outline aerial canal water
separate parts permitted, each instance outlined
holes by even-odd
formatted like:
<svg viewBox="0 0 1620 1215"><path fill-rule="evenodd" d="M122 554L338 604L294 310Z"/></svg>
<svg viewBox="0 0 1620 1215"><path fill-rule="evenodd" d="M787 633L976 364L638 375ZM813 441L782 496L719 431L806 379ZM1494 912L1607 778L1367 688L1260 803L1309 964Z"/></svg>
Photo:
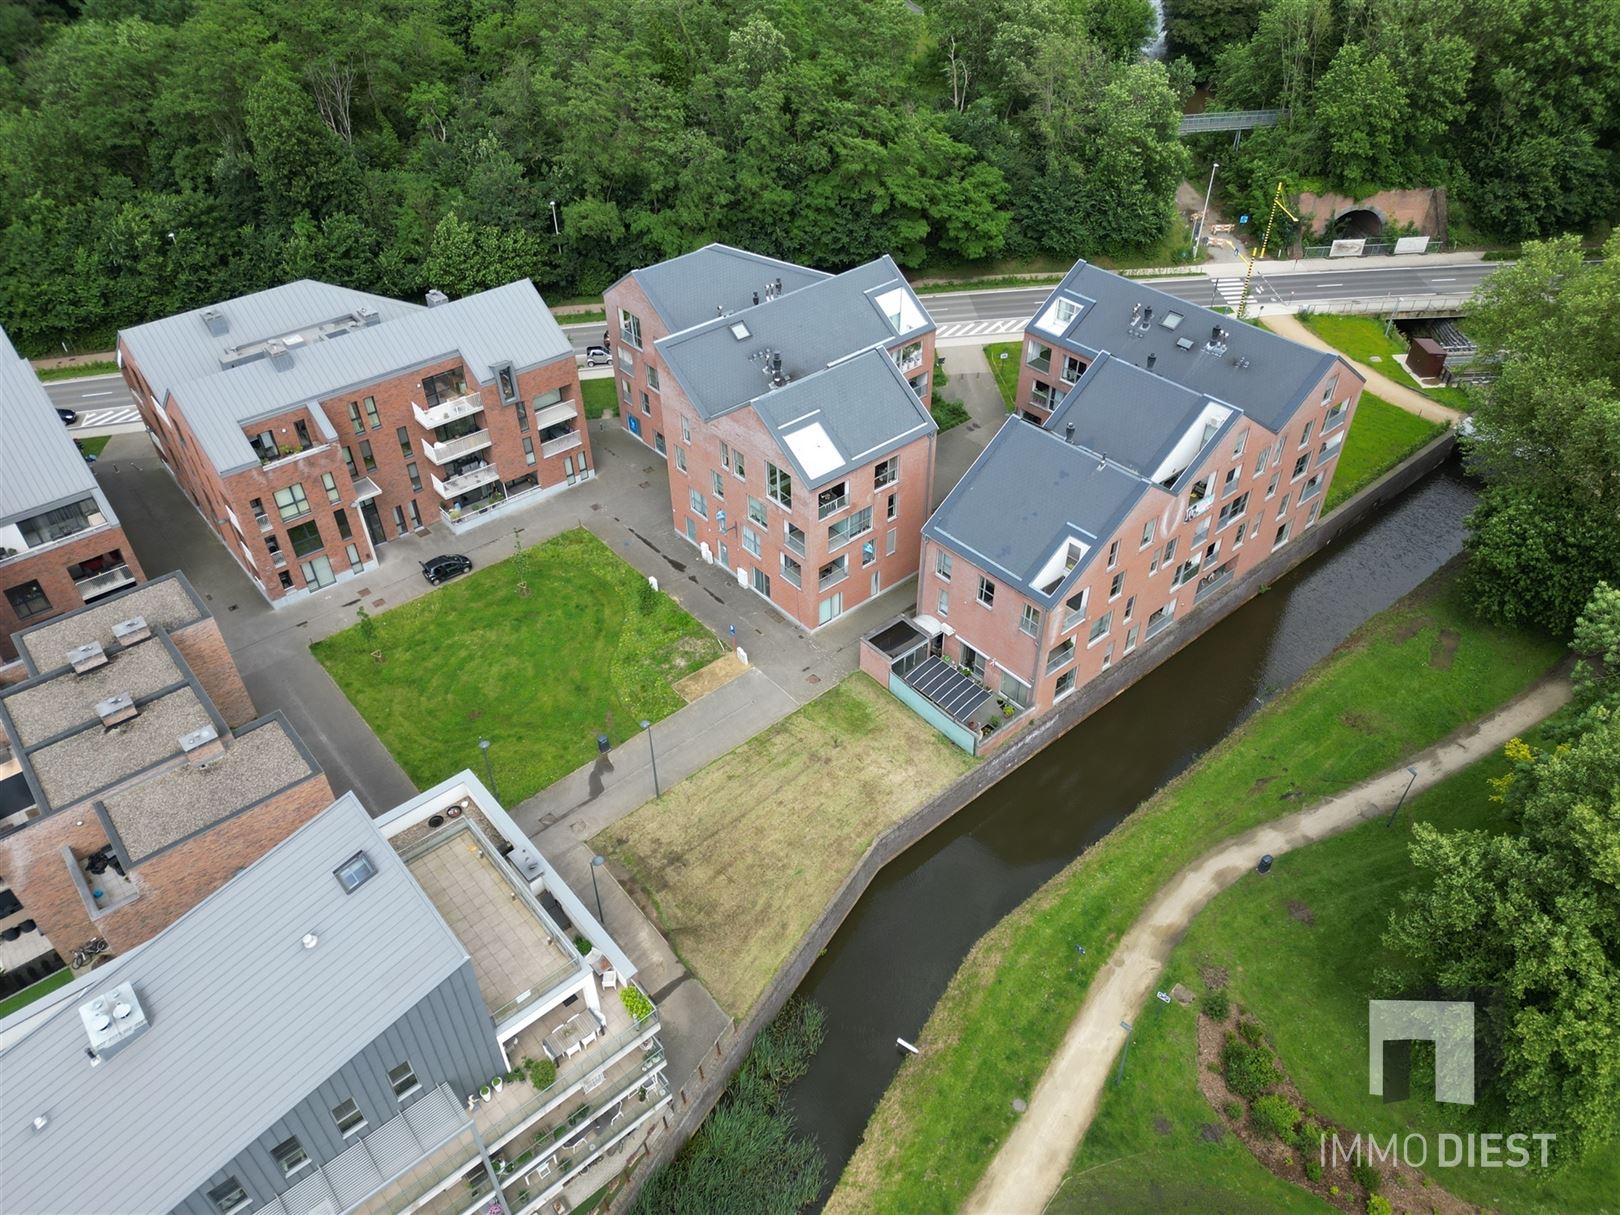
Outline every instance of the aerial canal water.
<svg viewBox="0 0 1620 1215"><path fill-rule="evenodd" d="M817 1138L836 1180L900 1061L896 1036L914 1040L963 957L982 934L1269 698L1294 681L1368 618L1400 599L1461 551L1464 519L1475 496L1453 461L1374 514L1026 763L881 872L807 976L799 992L827 1007L829 1033L809 1072L789 1093L801 1130Z"/></svg>

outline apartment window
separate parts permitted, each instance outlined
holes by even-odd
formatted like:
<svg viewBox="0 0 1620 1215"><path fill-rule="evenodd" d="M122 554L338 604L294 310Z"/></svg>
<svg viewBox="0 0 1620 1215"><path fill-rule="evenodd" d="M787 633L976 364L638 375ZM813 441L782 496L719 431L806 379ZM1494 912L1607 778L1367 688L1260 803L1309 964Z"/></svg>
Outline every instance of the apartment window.
<svg viewBox="0 0 1620 1215"><path fill-rule="evenodd" d="M350 401L347 406L353 432L358 435L365 433L365 426L362 419L358 402Z"/></svg>
<svg viewBox="0 0 1620 1215"><path fill-rule="evenodd" d="M1072 668L1057 679L1054 690L1054 701L1059 700L1074 692L1077 682L1077 671Z"/></svg>
<svg viewBox="0 0 1620 1215"><path fill-rule="evenodd" d="M1327 433L1342 423L1344 416L1348 409L1348 401L1341 401L1332 406L1325 414L1323 420L1322 433Z"/></svg>
<svg viewBox="0 0 1620 1215"><path fill-rule="evenodd" d="M667 455L666 440L662 431L656 431L654 437L654 443L656 451L661 455Z"/></svg>
<svg viewBox="0 0 1620 1215"><path fill-rule="evenodd" d="M746 481L745 457L742 451L738 450L733 452L734 462L733 472L738 479Z"/></svg>
<svg viewBox="0 0 1620 1215"><path fill-rule="evenodd" d="M249 503L251 511L255 517L262 525L268 522L267 516L261 498L252 498ZM330 475L328 475L327 480L330 480Z"/></svg>
<svg viewBox="0 0 1620 1215"><path fill-rule="evenodd" d="M792 483L790 475L767 461L767 493L769 498L785 509L792 510Z"/></svg>
<svg viewBox="0 0 1620 1215"><path fill-rule="evenodd" d="M1318 451L1316 461L1318 466L1330 459L1336 454L1343 441L1344 436L1341 432L1326 440L1322 443Z"/></svg>
<svg viewBox="0 0 1620 1215"><path fill-rule="evenodd" d="M1116 538L1110 545L1107 558L1107 568L1111 569L1116 565L1119 548L1119 542Z"/></svg>
<svg viewBox="0 0 1620 1215"><path fill-rule="evenodd" d="M284 590L291 590L295 587L291 574L286 570L280 570L278 574L280 587Z"/></svg>
<svg viewBox="0 0 1620 1215"><path fill-rule="evenodd" d="M1267 500L1271 499L1275 494L1279 486L1281 474L1279 473L1274 475L1268 485L1265 496Z"/></svg>
<svg viewBox="0 0 1620 1215"><path fill-rule="evenodd" d="M414 455L410 436L406 427L402 426L396 429L396 437L401 450L402 456L408 459Z"/></svg>
<svg viewBox="0 0 1620 1215"><path fill-rule="evenodd" d="M409 513L412 530L420 530L422 526L422 522L416 500L412 499L407 502L407 508Z"/></svg>
<svg viewBox="0 0 1620 1215"><path fill-rule="evenodd" d="M948 616L949 612L949 592L945 589L940 589L937 594L937 614L942 617Z"/></svg>
<svg viewBox="0 0 1620 1215"><path fill-rule="evenodd" d="M530 428L530 417L528 408L525 403L519 400L515 406L520 432L528 432Z"/></svg>
<svg viewBox="0 0 1620 1215"><path fill-rule="evenodd" d="M368 424L371 430L381 429L381 422L378 410L374 398L369 396L364 399L363 403Z"/></svg>
<svg viewBox="0 0 1620 1215"><path fill-rule="evenodd" d="M846 482L839 482L820 491L817 496L818 519L824 519L846 508L849 504Z"/></svg>
<svg viewBox="0 0 1620 1215"><path fill-rule="evenodd" d="M302 483L296 483L289 487L275 491L274 496L280 518L285 521L309 512L310 508Z"/></svg>
<svg viewBox="0 0 1620 1215"><path fill-rule="evenodd" d="M785 554L781 554L781 568L784 579L796 588L802 586L802 567L800 563Z"/></svg>
<svg viewBox="0 0 1620 1215"><path fill-rule="evenodd" d="M1291 493L1285 493L1281 500L1276 514L1276 518L1281 519L1287 512L1291 496Z"/></svg>
<svg viewBox="0 0 1620 1215"><path fill-rule="evenodd" d="M408 1059L387 1072L389 1082L397 1100L402 1101L420 1089L420 1084Z"/></svg>
<svg viewBox="0 0 1620 1215"><path fill-rule="evenodd" d="M1256 459L1253 476L1257 478L1262 475L1269 463L1270 449L1262 449Z"/></svg>
<svg viewBox="0 0 1620 1215"><path fill-rule="evenodd" d="M362 440L359 445L362 463L367 472L375 471L377 467L370 440Z"/></svg>
<svg viewBox="0 0 1620 1215"><path fill-rule="evenodd" d="M1122 593L1125 575L1124 571L1118 571L1113 577L1110 585L1109 598L1110 602L1117 598Z"/></svg>
<svg viewBox="0 0 1620 1215"><path fill-rule="evenodd" d="M714 496L718 498L723 498L724 494L724 487L722 477L718 471L711 470L711 485Z"/></svg>
<svg viewBox="0 0 1620 1215"><path fill-rule="evenodd" d="M828 531L828 546L830 550L872 530L872 511L869 506L829 526Z"/></svg>
<svg viewBox="0 0 1620 1215"><path fill-rule="evenodd" d="M1071 355L1066 355L1062 377L1067 382L1073 383L1078 380L1084 371L1084 365L1078 357Z"/></svg>
<svg viewBox="0 0 1620 1215"><path fill-rule="evenodd" d="M819 603L818 624L826 624L841 615L843 610L842 593L838 592Z"/></svg>
<svg viewBox="0 0 1620 1215"><path fill-rule="evenodd" d="M936 547L936 559L935 564L936 574L942 581L951 581L952 563L952 557L949 551Z"/></svg>
<svg viewBox="0 0 1620 1215"><path fill-rule="evenodd" d="M1096 642L1106 635L1111 627L1112 619L1112 611L1103 614L1094 622L1088 636L1088 646Z"/></svg>
<svg viewBox="0 0 1620 1215"><path fill-rule="evenodd" d="M510 365L497 369L497 385L502 401L510 403L518 399L518 392L515 375Z"/></svg>
<svg viewBox="0 0 1620 1215"><path fill-rule="evenodd" d="M627 405L631 403L633 399L631 383L629 379L620 378L620 391L623 402ZM621 349L620 355L621 363L625 362L625 357Z"/></svg>
<svg viewBox="0 0 1620 1215"><path fill-rule="evenodd" d="M752 572L753 589L759 594L768 599L770 598L770 579L760 568L754 568Z"/></svg>
<svg viewBox="0 0 1620 1215"><path fill-rule="evenodd" d="M694 544L698 543L695 520L689 516L685 519L685 533L688 540Z"/></svg>
<svg viewBox="0 0 1620 1215"><path fill-rule="evenodd" d="M1322 395L1322 402L1325 403L1330 400L1336 391L1339 379L1339 375L1336 372L1328 381L1324 387Z"/></svg>
<svg viewBox="0 0 1620 1215"><path fill-rule="evenodd" d="M639 393L641 407L644 415L651 415L650 395L644 390Z"/></svg>
<svg viewBox="0 0 1620 1215"><path fill-rule="evenodd" d="M693 514L704 519L708 518L706 498L701 492L695 489L689 489L689 505Z"/></svg>
<svg viewBox="0 0 1620 1215"><path fill-rule="evenodd" d="M1217 523L1217 530L1225 527L1232 521L1241 517L1245 514L1250 496L1250 492L1245 492L1224 506L1220 512Z"/></svg>
<svg viewBox="0 0 1620 1215"><path fill-rule="evenodd" d="M207 1198L219 1215L229 1215L247 1206L251 1201L244 1188L234 1175L208 1191Z"/></svg>
<svg viewBox="0 0 1620 1215"><path fill-rule="evenodd" d="M1126 624L1130 622L1134 613L1134 607L1136 600L1136 596L1132 595L1127 600L1123 610L1123 620Z"/></svg>
<svg viewBox="0 0 1620 1215"><path fill-rule="evenodd" d="M845 554L822 566L818 572L818 589L825 589L844 580L848 574L848 555Z"/></svg>
<svg viewBox="0 0 1620 1215"><path fill-rule="evenodd" d="M346 541L352 539L352 531L345 509L340 508L333 511L340 538Z"/></svg>
<svg viewBox="0 0 1620 1215"><path fill-rule="evenodd" d="M1123 653L1128 655L1137 647L1140 626L1132 626L1128 631L1124 646Z"/></svg>
<svg viewBox="0 0 1620 1215"><path fill-rule="evenodd" d="M404 536L408 530L406 523L404 512L402 507L396 505L393 509L392 514L398 536Z"/></svg>
<svg viewBox="0 0 1620 1215"><path fill-rule="evenodd" d="M784 542L789 549L801 555L806 553L806 536L802 529L790 522L784 524Z"/></svg>
<svg viewBox="0 0 1620 1215"><path fill-rule="evenodd" d="M1325 474L1318 472L1307 481L1301 490L1299 501L1303 503L1310 500L1321 488Z"/></svg>
<svg viewBox="0 0 1620 1215"><path fill-rule="evenodd" d="M892 458L878 462L874 468L874 489L881 489L892 484L897 480L898 472L898 458Z"/></svg>
<svg viewBox="0 0 1620 1215"><path fill-rule="evenodd" d="M646 378L648 386L652 391L660 391L660 386L659 375L657 367L649 363L646 368Z"/></svg>
<svg viewBox="0 0 1620 1215"><path fill-rule="evenodd" d="M527 465L533 467L536 463L536 456L532 437L525 435L522 439L522 446L525 456L525 461ZM682 465L684 470L684 461Z"/></svg>
<svg viewBox="0 0 1620 1215"><path fill-rule="evenodd" d="M892 493L887 496L886 514L886 518L889 522L895 520L897 516L897 495Z"/></svg>
<svg viewBox="0 0 1620 1215"><path fill-rule="evenodd" d="M1274 549L1284 544L1289 537L1291 522L1285 522L1277 529L1274 540L1273 547Z"/></svg>
<svg viewBox="0 0 1620 1215"><path fill-rule="evenodd" d="M754 529L744 526L742 530L742 540L745 551L758 558L761 554L760 539L758 534Z"/></svg>
<svg viewBox="0 0 1620 1215"><path fill-rule="evenodd" d="M765 526L767 522L765 505L763 500L750 496L747 500L747 516L750 521L760 526Z"/></svg>
<svg viewBox="0 0 1620 1215"><path fill-rule="evenodd" d="M1150 519L1145 523L1139 548L1145 548L1154 541L1156 534L1156 520Z"/></svg>
<svg viewBox="0 0 1620 1215"><path fill-rule="evenodd" d="M1236 487L1241 470L1240 466L1235 466L1227 471L1224 478L1221 491L1223 497L1232 492Z"/></svg>
<svg viewBox="0 0 1620 1215"><path fill-rule="evenodd" d="M288 528L288 538L295 554L301 558L321 549L324 543L320 535L318 527L314 519Z"/></svg>
<svg viewBox="0 0 1620 1215"><path fill-rule="evenodd" d="M1111 644L1104 652L1100 666L1100 670L1106 670L1111 667L1113 658L1113 648Z"/></svg>
<svg viewBox="0 0 1620 1215"><path fill-rule="evenodd" d="M1242 455L1246 446L1248 431L1245 430L1237 436L1232 453L1232 457L1236 459Z"/></svg>
<svg viewBox="0 0 1620 1215"><path fill-rule="evenodd" d="M684 452L684 448L677 446L675 453L675 462L678 469L683 472L687 472L687 464Z"/></svg>
<svg viewBox="0 0 1620 1215"><path fill-rule="evenodd" d="M1167 567L1173 560L1177 551L1178 537L1171 537L1164 547L1162 564Z"/></svg>
<svg viewBox="0 0 1620 1215"><path fill-rule="evenodd" d="M885 556L893 556L897 550L897 529L889 529L886 537Z"/></svg>
<svg viewBox="0 0 1620 1215"><path fill-rule="evenodd" d="M728 471L731 467L731 450L728 444L723 441L720 443L721 461L722 467Z"/></svg>
<svg viewBox="0 0 1620 1215"><path fill-rule="evenodd" d="M366 1126L366 1120L354 1099L348 1098L332 1109L332 1115L342 1138L346 1139Z"/></svg>
<svg viewBox="0 0 1620 1215"><path fill-rule="evenodd" d="M1068 598L1062 627L1064 631L1068 631L1080 623L1085 617L1089 594L1089 588L1083 588L1079 592Z"/></svg>
<svg viewBox="0 0 1620 1215"><path fill-rule="evenodd" d="M1308 467L1310 456L1308 452L1298 457L1290 475L1290 481L1294 480L1303 475Z"/></svg>
<svg viewBox="0 0 1620 1215"><path fill-rule="evenodd" d="M1050 674L1072 660L1076 651L1075 639L1071 637L1049 651L1046 663L1046 673Z"/></svg>
<svg viewBox="0 0 1620 1215"><path fill-rule="evenodd" d="M351 543L347 545L345 550L351 569L358 571L363 565L357 546Z"/></svg>
<svg viewBox="0 0 1620 1215"><path fill-rule="evenodd" d="M359 480L359 472L352 452L349 447L345 445L342 449L347 470L352 480Z"/></svg>
<svg viewBox="0 0 1620 1215"><path fill-rule="evenodd" d="M50 611L51 604L38 580L31 580L6 590L6 596L18 620L27 620Z"/></svg>
<svg viewBox="0 0 1620 1215"><path fill-rule="evenodd" d="M1308 445L1311 436L1314 424L1314 420L1308 420L1305 425L1298 443L1299 448Z"/></svg>
<svg viewBox="0 0 1620 1215"><path fill-rule="evenodd" d="M691 436L689 419L683 416L681 419L681 437L683 444L691 444Z"/></svg>
<svg viewBox="0 0 1620 1215"><path fill-rule="evenodd" d="M640 321L638 317L623 309L619 309L621 339L637 349L641 349L642 345Z"/></svg>
<svg viewBox="0 0 1620 1215"><path fill-rule="evenodd" d="M421 492L422 488L422 483L419 474L418 465L414 462L408 462L406 465L406 470L413 492Z"/></svg>
<svg viewBox="0 0 1620 1215"><path fill-rule="evenodd" d="M291 1176L312 1163L295 1135L271 1148L271 1155L286 1176Z"/></svg>
<svg viewBox="0 0 1620 1215"><path fill-rule="evenodd" d="M1041 618L1041 611L1033 605L1026 602L1022 607L1019 627L1021 631L1030 636L1036 636L1039 630Z"/></svg>
<svg viewBox="0 0 1620 1215"><path fill-rule="evenodd" d="M980 604L988 608L993 608L996 586L991 580L981 575L978 581L977 599Z"/></svg>

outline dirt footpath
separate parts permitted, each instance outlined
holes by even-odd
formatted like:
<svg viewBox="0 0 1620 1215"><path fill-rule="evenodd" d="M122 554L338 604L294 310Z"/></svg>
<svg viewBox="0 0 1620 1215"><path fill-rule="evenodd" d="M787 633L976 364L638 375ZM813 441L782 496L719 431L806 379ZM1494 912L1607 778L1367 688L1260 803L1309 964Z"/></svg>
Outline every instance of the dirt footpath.
<svg viewBox="0 0 1620 1215"><path fill-rule="evenodd" d="M1135 1018L1173 948L1194 916L1215 895L1250 870L1264 853L1278 856L1389 813L1410 778L1404 765L1354 786L1345 793L1240 835L1181 870L1158 894L1124 936L1107 963L1092 982L1085 1001L1030 1100L1028 1108L962 1210L973 1215L1015 1215L1041 1212L1058 1188L1096 1112L1101 1093L1126 1033L1120 1024ZM1417 769L1414 793L1490 754L1561 707L1569 698L1568 678L1560 674L1543 679L1514 701L1419 755L1411 764Z"/></svg>

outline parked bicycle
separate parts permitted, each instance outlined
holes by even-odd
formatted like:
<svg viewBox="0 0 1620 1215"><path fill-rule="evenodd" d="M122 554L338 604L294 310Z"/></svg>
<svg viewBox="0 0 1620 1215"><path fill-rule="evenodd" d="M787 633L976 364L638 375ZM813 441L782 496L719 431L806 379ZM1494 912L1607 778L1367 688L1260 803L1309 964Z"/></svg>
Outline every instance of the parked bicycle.
<svg viewBox="0 0 1620 1215"><path fill-rule="evenodd" d="M80 969L87 965L93 958L107 950L109 944L103 939L98 937L75 949L70 959L71 968Z"/></svg>

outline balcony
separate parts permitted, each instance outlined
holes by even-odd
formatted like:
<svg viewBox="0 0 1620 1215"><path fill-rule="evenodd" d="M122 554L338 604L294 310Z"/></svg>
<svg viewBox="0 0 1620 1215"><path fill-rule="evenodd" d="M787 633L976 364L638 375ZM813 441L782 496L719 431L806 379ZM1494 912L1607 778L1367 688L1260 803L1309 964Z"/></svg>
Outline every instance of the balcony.
<svg viewBox="0 0 1620 1215"><path fill-rule="evenodd" d="M577 430L568 432L548 440L542 440L541 447L541 456L547 458L562 454L583 446L583 435Z"/></svg>
<svg viewBox="0 0 1620 1215"><path fill-rule="evenodd" d="M428 441L423 443L423 452L427 459L434 464L441 467L491 446L492 439L487 429L479 428L441 442Z"/></svg>
<svg viewBox="0 0 1620 1215"><path fill-rule="evenodd" d="M904 373L914 370L923 365L923 352L921 343L913 343L896 354L895 359L900 371Z"/></svg>
<svg viewBox="0 0 1620 1215"><path fill-rule="evenodd" d="M480 394L475 392L441 401L438 405L425 408L413 401L412 409L418 423L428 430L434 430L462 418L468 417L479 412L484 408Z"/></svg>
<svg viewBox="0 0 1620 1215"><path fill-rule="evenodd" d="M255 516L257 525L261 533L268 533L272 531L274 526L268 515L260 513Z"/></svg>
<svg viewBox="0 0 1620 1215"><path fill-rule="evenodd" d="M493 464L484 463L442 481L436 476L430 473L430 478L435 490L442 499L450 501L485 485L498 481L499 473Z"/></svg>
<svg viewBox="0 0 1620 1215"><path fill-rule="evenodd" d="M1206 574L1199 581L1195 589L1194 600L1195 604L1204 600L1206 596L1213 593L1231 581L1234 575L1236 560L1232 559Z"/></svg>
<svg viewBox="0 0 1620 1215"><path fill-rule="evenodd" d="M127 563L118 565L109 569L75 579L74 584L82 600L87 604L94 599L135 583L136 580Z"/></svg>
<svg viewBox="0 0 1620 1215"><path fill-rule="evenodd" d="M832 496L824 494L818 499L818 520L823 520L847 508L849 504L849 497L846 491Z"/></svg>
<svg viewBox="0 0 1620 1215"><path fill-rule="evenodd" d="M1039 373L1049 373L1051 368L1051 351L1049 347L1043 347L1041 353L1033 354L1026 358L1026 364Z"/></svg>

